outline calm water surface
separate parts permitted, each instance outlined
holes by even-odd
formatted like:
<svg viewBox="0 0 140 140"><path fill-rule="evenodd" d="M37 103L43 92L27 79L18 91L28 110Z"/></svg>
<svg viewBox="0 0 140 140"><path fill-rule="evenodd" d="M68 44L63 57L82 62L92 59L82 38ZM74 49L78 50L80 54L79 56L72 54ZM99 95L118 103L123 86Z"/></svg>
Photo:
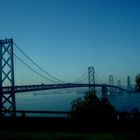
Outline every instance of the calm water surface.
<svg viewBox="0 0 140 140"><path fill-rule="evenodd" d="M75 90L67 89L65 90L60 90L46 91L34 92L24 93L20 93L16 95L16 108L19 110L32 110L57 111L70 111L71 107L71 102L75 99L79 97L83 97L85 94L86 89L80 90ZM129 112L134 108L138 108L140 111L140 94L130 93L121 93L121 94L113 96L109 96L109 100L111 104L115 106L116 110L121 111L129 111ZM99 97L102 95L98 94L98 98Z"/></svg>

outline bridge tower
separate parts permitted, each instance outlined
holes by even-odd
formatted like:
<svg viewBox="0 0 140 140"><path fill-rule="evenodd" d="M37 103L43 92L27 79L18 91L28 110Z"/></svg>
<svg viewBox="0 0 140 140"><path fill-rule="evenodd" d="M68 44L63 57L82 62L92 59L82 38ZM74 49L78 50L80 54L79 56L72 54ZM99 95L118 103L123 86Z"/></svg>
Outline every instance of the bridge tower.
<svg viewBox="0 0 140 140"><path fill-rule="evenodd" d="M102 85L102 97L104 98L108 98L107 91L107 86L106 85Z"/></svg>
<svg viewBox="0 0 140 140"><path fill-rule="evenodd" d="M13 51L13 39L7 39L3 40L0 40L0 116L14 116L15 114L16 107L15 103L15 99L14 84L14 68ZM4 94L4 87L8 87L7 86L9 87L9 93Z"/></svg>
<svg viewBox="0 0 140 140"><path fill-rule="evenodd" d="M114 85L113 75L109 75L109 85L113 85L112 86ZM110 87L110 94L114 92L112 91L114 91L112 87Z"/></svg>
<svg viewBox="0 0 140 140"><path fill-rule="evenodd" d="M121 87L121 80L118 80L117 83L118 87Z"/></svg>
<svg viewBox="0 0 140 140"><path fill-rule="evenodd" d="M121 80L117 80L117 86L121 88ZM121 93L121 90L117 89L116 90L117 93Z"/></svg>
<svg viewBox="0 0 140 140"><path fill-rule="evenodd" d="M127 76L127 89L130 90L131 90L131 83L130 76Z"/></svg>
<svg viewBox="0 0 140 140"><path fill-rule="evenodd" d="M89 67L88 69L88 73L89 87L89 93L95 93L95 86L92 86L95 84L95 80L94 67Z"/></svg>

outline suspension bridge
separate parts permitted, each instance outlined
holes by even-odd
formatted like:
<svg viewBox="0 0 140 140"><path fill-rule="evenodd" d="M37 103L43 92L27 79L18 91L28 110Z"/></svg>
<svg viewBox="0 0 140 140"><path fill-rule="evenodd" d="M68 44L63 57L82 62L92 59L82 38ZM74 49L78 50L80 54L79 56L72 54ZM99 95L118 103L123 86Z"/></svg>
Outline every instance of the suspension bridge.
<svg viewBox="0 0 140 140"><path fill-rule="evenodd" d="M15 94L23 92L37 91L44 90L51 90L56 89L71 88L84 87L88 87L89 89L89 93L95 93L96 88L101 88L102 94L102 95L105 99L109 90L114 89L118 91L127 91L127 89L122 88L120 85L116 86L112 84L114 83L104 84L95 82L95 74L94 67L90 67L88 68L88 72L85 72L79 79L74 81L74 82L69 83L59 79L54 76L50 74L41 67L26 54L13 40L14 39L3 39L5 40L0 40L0 89L0 116L5 116L8 112L11 116L15 116L16 106ZM112 81L112 77L110 77L110 81Z"/></svg>

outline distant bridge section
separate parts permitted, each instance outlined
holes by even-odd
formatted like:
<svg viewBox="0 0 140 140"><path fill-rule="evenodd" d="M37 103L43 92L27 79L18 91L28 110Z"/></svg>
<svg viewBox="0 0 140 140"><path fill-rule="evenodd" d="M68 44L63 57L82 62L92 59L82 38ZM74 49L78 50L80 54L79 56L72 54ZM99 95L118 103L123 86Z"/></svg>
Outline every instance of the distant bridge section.
<svg viewBox="0 0 140 140"><path fill-rule="evenodd" d="M37 85L32 85L18 86L14 86L14 91L15 93L28 92L34 91L47 90L58 89L71 88L86 87L90 87L88 86L93 87L108 88L113 87L111 88L115 88L121 91L126 91L128 90L117 86L116 86L104 84L81 84L75 83L77 84L70 83L66 83L68 84L49 84L43 85L45 84ZM3 94L7 94L13 90L13 88L9 86L5 87L2 88Z"/></svg>

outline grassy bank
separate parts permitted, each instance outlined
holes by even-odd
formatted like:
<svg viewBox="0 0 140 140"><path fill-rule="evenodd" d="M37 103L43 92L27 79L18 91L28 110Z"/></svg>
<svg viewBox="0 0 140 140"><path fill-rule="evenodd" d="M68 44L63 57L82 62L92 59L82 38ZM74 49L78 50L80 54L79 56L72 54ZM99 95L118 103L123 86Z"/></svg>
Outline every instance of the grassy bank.
<svg viewBox="0 0 140 140"><path fill-rule="evenodd" d="M41 140L45 140L43 139L50 140L81 140L133 140L131 139L139 140L140 138L140 134L136 134L120 133L90 133L91 134L85 133L64 132L66 133L62 132L33 132L17 131L10 131L12 132L6 131L0 131L0 139L26 139Z"/></svg>

